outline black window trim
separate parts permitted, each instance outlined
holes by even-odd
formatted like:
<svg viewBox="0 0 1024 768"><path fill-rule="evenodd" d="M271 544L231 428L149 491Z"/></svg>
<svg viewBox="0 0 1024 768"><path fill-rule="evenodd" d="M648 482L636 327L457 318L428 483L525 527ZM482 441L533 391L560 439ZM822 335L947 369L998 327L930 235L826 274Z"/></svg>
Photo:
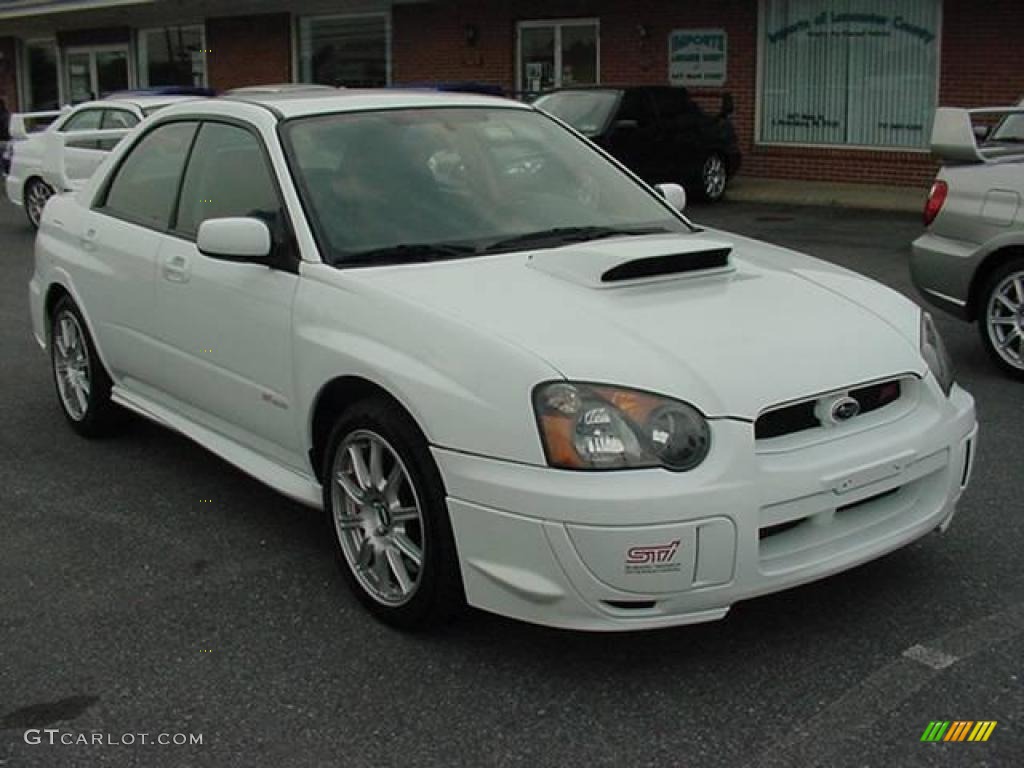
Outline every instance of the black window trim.
<svg viewBox="0 0 1024 768"><path fill-rule="evenodd" d="M160 234L168 234L169 221L165 221L162 227L155 224L151 221L144 221L132 216L111 210L106 207L110 189L119 176L125 162L133 153L140 143L157 130L167 126L179 123L194 123L194 132L190 140L182 171L182 178L190 155L191 149L199 130L200 121L191 117L181 116L151 126L137 137L122 153L114 167L104 180L91 201L90 210L103 215L141 227ZM181 182L179 177L179 188Z"/></svg>
<svg viewBox="0 0 1024 768"><path fill-rule="evenodd" d="M273 267L297 274L301 257L293 223L281 186L281 182L265 142L259 130L247 121L228 116L193 113L187 113L160 120L138 136L119 158L116 165L107 176L91 202L90 210L149 230L167 236L195 244L196 238L174 229L172 225L176 225L185 179L197 141L205 123L220 123L243 129L254 136L267 167L284 219L285 238L282 242L273 244L278 256L273 261ZM195 130L189 142L181 172L178 179L174 198L168 218L161 227L110 211L105 208L110 188L118 176L125 161L144 138L161 127L182 122L195 124Z"/></svg>

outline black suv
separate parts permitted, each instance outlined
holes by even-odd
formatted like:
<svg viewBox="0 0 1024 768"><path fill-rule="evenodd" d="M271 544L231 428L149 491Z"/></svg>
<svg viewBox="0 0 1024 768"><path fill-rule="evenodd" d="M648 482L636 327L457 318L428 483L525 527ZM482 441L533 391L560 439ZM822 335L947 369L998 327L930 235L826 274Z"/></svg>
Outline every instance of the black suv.
<svg viewBox="0 0 1024 768"><path fill-rule="evenodd" d="M563 120L605 149L649 183L677 182L683 184L688 193L709 201L716 201L723 196L728 180L740 168L741 154L730 118L733 108L731 94L723 96L721 112L715 117L703 111L684 88L666 86L564 88L542 95L533 104Z"/></svg>

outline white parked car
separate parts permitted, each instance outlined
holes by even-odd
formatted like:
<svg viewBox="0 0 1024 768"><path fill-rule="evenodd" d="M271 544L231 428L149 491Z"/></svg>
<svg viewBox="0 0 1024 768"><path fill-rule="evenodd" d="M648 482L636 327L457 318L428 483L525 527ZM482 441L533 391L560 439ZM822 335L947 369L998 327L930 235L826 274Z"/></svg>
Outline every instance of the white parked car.
<svg viewBox="0 0 1024 768"><path fill-rule="evenodd" d="M885 554L949 523L970 474L976 428L973 399L955 383L943 345L929 316L902 296L850 272L784 249L693 225L681 215L681 188L650 189L564 124L522 103L464 94L350 91L194 102L164 109L121 142L81 191L53 198L42 216L30 293L34 334L50 352L59 402L73 430L88 436L111 428L119 405L180 432L286 495L327 512L344 572L361 601L386 622L410 627L442 619L466 603L538 624L597 630L650 628L722 618L735 602L824 577Z"/></svg>
<svg viewBox="0 0 1024 768"><path fill-rule="evenodd" d="M47 140L54 134L72 134L81 132L118 131L133 128L148 115L165 106L194 99L194 96L139 96L132 99L103 100L87 102L60 113L31 113L13 116L12 121L17 140L11 143L10 169L5 181L6 192L9 200L19 207L23 206L30 224L37 229L44 206L55 190L53 180L48 180L44 172L47 152L62 151L70 177L85 179L92 173L118 139L112 132L110 139L98 139L75 146L65 146ZM57 117L45 130L29 134L17 128L27 120L38 115L45 115Z"/></svg>

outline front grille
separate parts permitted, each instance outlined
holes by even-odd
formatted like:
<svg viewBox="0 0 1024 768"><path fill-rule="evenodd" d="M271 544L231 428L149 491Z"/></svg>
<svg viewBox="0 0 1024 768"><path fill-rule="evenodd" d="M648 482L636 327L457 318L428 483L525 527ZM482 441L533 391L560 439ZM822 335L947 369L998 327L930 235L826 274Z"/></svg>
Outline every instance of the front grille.
<svg viewBox="0 0 1024 768"><path fill-rule="evenodd" d="M826 426L819 416L818 404L832 395L799 402L766 411L755 421L755 439L760 440L776 438ZM901 397L902 387L900 379L895 379L852 389L846 394L858 402L860 406L858 417L881 409L897 401Z"/></svg>

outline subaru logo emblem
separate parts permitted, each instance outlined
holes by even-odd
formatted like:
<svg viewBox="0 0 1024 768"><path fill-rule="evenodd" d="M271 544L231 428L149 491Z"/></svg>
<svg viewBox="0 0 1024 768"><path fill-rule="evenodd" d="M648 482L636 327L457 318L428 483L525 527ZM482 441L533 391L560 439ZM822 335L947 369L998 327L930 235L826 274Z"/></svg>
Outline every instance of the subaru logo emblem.
<svg viewBox="0 0 1024 768"><path fill-rule="evenodd" d="M831 415L833 422L837 424L845 422L855 417L860 413L861 407L859 402L853 398L847 396L836 401L831 408Z"/></svg>

